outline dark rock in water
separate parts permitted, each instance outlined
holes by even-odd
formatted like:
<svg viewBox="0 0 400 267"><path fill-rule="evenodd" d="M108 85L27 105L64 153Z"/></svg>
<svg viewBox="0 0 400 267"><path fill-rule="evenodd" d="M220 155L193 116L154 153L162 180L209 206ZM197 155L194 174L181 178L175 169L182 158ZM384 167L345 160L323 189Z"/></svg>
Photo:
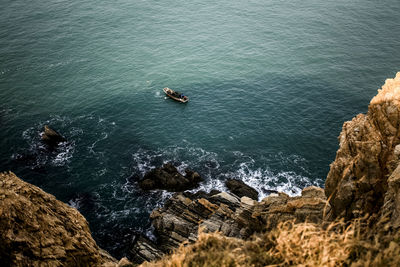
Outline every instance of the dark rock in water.
<svg viewBox="0 0 400 267"><path fill-rule="evenodd" d="M277 194L280 193L276 190L268 189L262 189L263 192L269 195L272 194Z"/></svg>
<svg viewBox="0 0 400 267"><path fill-rule="evenodd" d="M221 191L213 189L208 193L207 194L204 190L203 192L202 190L195 193L184 192L183 195L184 195L192 199L198 199L203 198L208 199L212 196L221 193Z"/></svg>
<svg viewBox="0 0 400 267"><path fill-rule="evenodd" d="M140 187L145 190L164 189L173 192L183 191L197 187L199 183L203 180L198 173L190 170L185 170L186 174L185 176L179 173L175 166L170 163L165 163L161 168L157 168L152 170L145 174L144 178L139 182Z"/></svg>
<svg viewBox="0 0 400 267"><path fill-rule="evenodd" d="M61 134L56 131L52 129L47 125L44 126L44 131L41 137L43 142L45 142L48 146L52 148L56 147L59 143L63 142L67 141L66 140Z"/></svg>
<svg viewBox="0 0 400 267"><path fill-rule="evenodd" d="M239 180L234 179L230 179L225 182L225 183L229 190L234 194L240 197L246 196L252 199L257 200L258 200L258 192L253 188L249 186L243 182Z"/></svg>

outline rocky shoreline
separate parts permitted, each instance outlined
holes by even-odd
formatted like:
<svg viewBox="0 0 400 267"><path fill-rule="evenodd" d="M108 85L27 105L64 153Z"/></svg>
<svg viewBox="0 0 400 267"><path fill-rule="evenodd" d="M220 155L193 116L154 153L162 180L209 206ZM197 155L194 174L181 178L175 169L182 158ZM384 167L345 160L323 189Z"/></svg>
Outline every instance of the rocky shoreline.
<svg viewBox="0 0 400 267"><path fill-rule="evenodd" d="M301 196L291 197L284 193L272 194L259 202L244 196L240 198L232 193L223 192L212 194L201 192L195 194L187 193L178 193L169 199L162 208L154 210L151 215L152 223L159 241L155 244L143 240L138 240L132 251L132 256L136 256L147 261L155 260L161 255L171 252L184 242L196 242L199 230L203 232L219 232L226 236L246 239L256 232L266 231L270 230L280 223L289 220L297 222L306 222L321 223L323 219L323 210L329 208L323 189L315 187L308 187L303 190Z"/></svg>
<svg viewBox="0 0 400 267"><path fill-rule="evenodd" d="M400 73L393 79L389 79L370 103L367 114L360 114L351 121L344 123L339 139L339 148L326 180L325 189L314 187L303 188L301 196L292 197L280 192L273 192L259 202L257 191L240 181L228 180L226 185L230 192L222 192L218 191L190 193L184 191L196 187L202 178L194 171L186 170L184 175L180 174L173 165L167 164L149 172L139 183L143 190L167 190L176 192L162 207L154 210L150 216L157 240L153 241L141 236L137 236L130 248L128 258L135 263L155 261L172 252L182 245L198 242L199 233L212 233L217 232L226 237L249 240L257 233L267 233L275 230L280 223L290 221L294 224L309 223L320 229L331 229L327 225L339 221L349 224L359 224L361 242L375 242L373 247L379 249L365 249L355 256L349 255L347 265L364 257L380 256L365 262L378 265L383 262L380 252L391 250L394 258L400 251L399 233L400 220ZM97 246L91 235L87 221L77 210L59 201L39 188L23 181L10 172L0 174L0 245L0 257L2 265L61 266L128 266L132 264L125 258L118 261ZM66 140L59 138L57 142Z"/></svg>

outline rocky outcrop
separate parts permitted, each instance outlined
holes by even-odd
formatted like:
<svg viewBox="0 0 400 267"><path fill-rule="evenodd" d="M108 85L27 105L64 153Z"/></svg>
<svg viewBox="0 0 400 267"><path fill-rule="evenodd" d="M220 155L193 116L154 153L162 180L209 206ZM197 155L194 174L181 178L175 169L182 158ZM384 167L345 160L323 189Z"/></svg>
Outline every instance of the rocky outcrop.
<svg viewBox="0 0 400 267"><path fill-rule="evenodd" d="M67 141L66 140L61 134L56 131L52 129L47 125L44 126L44 131L41 135L41 138L43 142L47 144L50 148L55 148L59 143L63 142Z"/></svg>
<svg viewBox="0 0 400 267"><path fill-rule="evenodd" d="M357 218L367 214L378 213L384 203L385 194L388 188L388 178L399 162L400 145L400 73L393 79L388 79L383 87L371 101L366 115L360 114L351 121L345 122L339 138L339 147L335 161L331 164L325 185L325 192L332 207L331 217Z"/></svg>
<svg viewBox="0 0 400 267"><path fill-rule="evenodd" d="M0 260L2 266L117 266L116 260L98 247L92 237L87 221L77 210L59 201L53 196L43 191L39 188L23 181L14 174L10 173L0 173Z"/></svg>
<svg viewBox="0 0 400 267"><path fill-rule="evenodd" d="M273 229L278 223L290 220L297 222L295 223L304 222L310 222L318 224L322 222L326 213L330 211L330 206L326 199L323 189L312 186L303 189L301 196L291 197L283 193L273 194L263 199L259 205L258 204L253 215L259 217L266 229Z"/></svg>
<svg viewBox="0 0 400 267"><path fill-rule="evenodd" d="M400 228L400 163L398 166L388 179L388 189L385 195L384 199L384 203L381 214L381 220L389 220L390 226L396 230Z"/></svg>
<svg viewBox="0 0 400 267"><path fill-rule="evenodd" d="M164 253L158 248L157 244L156 244L147 238L143 236L139 235L135 239L132 243L133 243L133 245L130 252L130 258L133 262L137 263L141 263L145 261L152 261L158 259L162 257Z"/></svg>
<svg viewBox="0 0 400 267"><path fill-rule="evenodd" d="M258 192L253 188L249 186L240 180L234 179L228 179L225 183L225 184L229 190L231 192L239 197L241 197L245 196L250 198L254 200L258 200Z"/></svg>
<svg viewBox="0 0 400 267"><path fill-rule="evenodd" d="M303 190L302 196L294 197L290 197L283 193L273 194L258 202L245 196L240 198L235 195L224 192L217 192L209 193L199 192L195 194L185 192L176 194L168 200L162 208L156 209L152 212L151 217L155 232L158 237L157 244L148 250L151 255L156 247L163 253L167 253L176 248L184 241L196 241L199 228L204 232L219 232L228 237L235 237L243 239L249 238L254 232L271 229L278 223L282 221L291 220L302 222L306 221L318 223L323 220L324 209L329 209L324 193L323 189L315 187L308 187ZM142 254L145 252L142 248Z"/></svg>
<svg viewBox="0 0 400 267"><path fill-rule="evenodd" d="M175 166L170 163L165 163L162 167L154 169L145 174L143 178L139 183L140 187L145 190L162 189L173 192L177 192L195 188L203 180L198 173L187 169L185 170L186 174L185 176L179 173Z"/></svg>

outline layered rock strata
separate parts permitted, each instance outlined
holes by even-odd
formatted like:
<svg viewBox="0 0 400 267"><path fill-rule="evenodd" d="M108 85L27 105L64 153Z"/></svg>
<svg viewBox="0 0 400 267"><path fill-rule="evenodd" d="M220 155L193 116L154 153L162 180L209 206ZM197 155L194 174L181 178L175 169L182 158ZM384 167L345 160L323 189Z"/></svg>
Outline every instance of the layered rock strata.
<svg viewBox="0 0 400 267"><path fill-rule="evenodd" d="M168 200L162 208L154 210L151 215L152 223L158 237L157 244L152 245L141 240L132 251L133 255L146 255L142 258L149 261L157 258L160 254L169 252L185 241L192 242L196 240L199 229L204 232L220 232L226 236L244 239L248 238L255 232L269 230L276 226L280 221L292 220L299 222L308 221L318 223L322 222L325 208L329 210L323 189L315 187L307 187L302 192L302 196L290 197L284 193L272 194L259 202L245 196L241 198L227 192L214 192L209 194L202 192L194 194L186 192L176 194Z"/></svg>
<svg viewBox="0 0 400 267"><path fill-rule="evenodd" d="M104 251L99 248L93 239L86 219L75 209L65 204L39 188L23 181L14 174L10 173L0 173L0 256L1 266L116 266L118 262Z"/></svg>
<svg viewBox="0 0 400 267"><path fill-rule="evenodd" d="M325 185L325 193L332 207L331 217L343 217L347 219L358 218L368 214L378 213L384 203L385 194L388 188L388 177L394 170L399 162L400 146L400 73L393 79L388 79L375 97L370 102L367 115L359 114L351 121L345 122L339 137L339 147L335 161L331 164Z"/></svg>

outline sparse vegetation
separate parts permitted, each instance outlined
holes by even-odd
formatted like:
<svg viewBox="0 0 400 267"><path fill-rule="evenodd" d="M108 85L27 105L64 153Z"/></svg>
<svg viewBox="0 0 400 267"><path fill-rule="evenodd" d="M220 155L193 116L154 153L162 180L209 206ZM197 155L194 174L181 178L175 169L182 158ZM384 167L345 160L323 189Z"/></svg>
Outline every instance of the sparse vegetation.
<svg viewBox="0 0 400 267"><path fill-rule="evenodd" d="M325 227L310 223L302 223L296 224L291 221L279 224L275 230L267 233L254 235L250 240L243 240L224 236L218 233L199 233L198 241L193 244L184 243L173 253L156 262L148 263L141 265L146 267L153 266L187 267L204 266L324 266L396 266L400 259L400 248L398 238L385 243L380 241L378 237L371 241L364 235L363 226L359 220L346 225L343 221L332 223Z"/></svg>

